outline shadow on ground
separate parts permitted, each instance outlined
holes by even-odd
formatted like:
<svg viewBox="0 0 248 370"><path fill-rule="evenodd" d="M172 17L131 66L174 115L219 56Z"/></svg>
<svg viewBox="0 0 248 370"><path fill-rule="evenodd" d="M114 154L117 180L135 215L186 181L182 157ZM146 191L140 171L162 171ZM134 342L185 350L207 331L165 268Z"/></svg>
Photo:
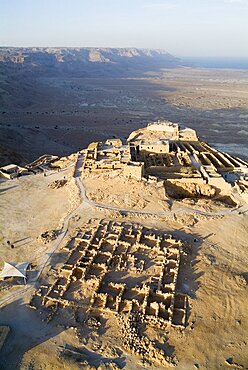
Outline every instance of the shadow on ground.
<svg viewBox="0 0 248 370"><path fill-rule="evenodd" d="M36 311L27 306L21 300L17 300L0 309L1 325L6 325L10 327L10 332L0 352L0 370L10 370L19 369L21 360L26 352L40 344L56 336L65 329L47 324L41 321Z"/></svg>
<svg viewBox="0 0 248 370"><path fill-rule="evenodd" d="M71 346L67 345L61 351L63 356L68 359L70 358L80 364L80 362L82 363L86 360L90 365L91 366L95 366L93 367L98 368L101 364L105 364L114 363L117 365L119 369L124 369L126 364L125 357L108 358L94 352L90 351L85 348L81 349Z"/></svg>
<svg viewBox="0 0 248 370"><path fill-rule="evenodd" d="M183 248L185 253L182 254L180 264L176 287L176 293L181 293L186 295L192 298L192 299L196 299L196 293L200 285L199 279L204 273L198 269L198 254L201 247L205 238L197 234L188 234L181 229L174 233L171 233L179 239L183 240L185 244ZM188 323L191 311L188 304L187 310L186 321L186 327Z"/></svg>
<svg viewBox="0 0 248 370"><path fill-rule="evenodd" d="M20 185L14 185L12 186L0 189L0 192L2 195L6 193L7 191L17 187Z"/></svg>

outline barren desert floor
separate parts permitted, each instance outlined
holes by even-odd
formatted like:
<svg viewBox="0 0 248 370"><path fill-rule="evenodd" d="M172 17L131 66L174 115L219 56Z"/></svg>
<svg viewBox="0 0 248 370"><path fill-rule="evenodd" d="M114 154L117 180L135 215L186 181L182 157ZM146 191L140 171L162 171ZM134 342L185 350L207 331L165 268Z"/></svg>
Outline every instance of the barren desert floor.
<svg viewBox="0 0 248 370"><path fill-rule="evenodd" d="M199 136L219 149L248 159L247 135L248 101L248 74L246 70L193 68L168 69L158 72L151 72L139 78L40 78L32 82L32 88L37 92L27 97L28 90L21 93L18 102L12 101L10 95L9 100L0 112L1 145L18 154L24 162L30 161L45 153L61 155L66 155L86 147L90 142L103 140L112 136L124 138L132 131L146 125L148 121L153 121L159 118L165 118L175 122L181 122L197 130Z"/></svg>

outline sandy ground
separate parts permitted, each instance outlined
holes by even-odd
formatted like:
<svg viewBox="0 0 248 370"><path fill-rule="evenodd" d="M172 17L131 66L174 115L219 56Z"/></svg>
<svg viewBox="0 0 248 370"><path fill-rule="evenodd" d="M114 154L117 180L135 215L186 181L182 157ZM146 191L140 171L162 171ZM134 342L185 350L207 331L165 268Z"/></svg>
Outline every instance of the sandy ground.
<svg viewBox="0 0 248 370"><path fill-rule="evenodd" d="M0 213L1 222L0 227L0 263L2 268L3 261L8 260L14 260L18 261L29 260L32 255L32 262L36 263L36 258L45 252L44 245L37 239L43 232L61 228L61 223L68 212L75 207L79 200L76 187L72 178L72 168L59 172L50 171L46 177L42 174L28 176L0 183L0 200L1 204ZM52 189L47 186L56 180L65 178L69 180L65 186L58 189ZM6 241L9 240L14 246L14 250L7 246Z"/></svg>
<svg viewBox="0 0 248 370"><path fill-rule="evenodd" d="M247 283L248 279L247 272L248 265L247 252L247 239L248 221L247 216L226 216L222 219L202 221L196 224L194 228L185 230L204 239L203 242L194 247L196 254L192 267L193 281L182 282L183 287L190 290L190 303L191 309L188 326L183 334L179 336L174 333L171 337L170 344L175 347L179 362L179 368L192 368L193 363L192 359L204 369L225 369L229 366L225 361L231 357L235 363L248 368L248 349L247 344L248 334L248 319L246 309L248 303L247 296Z"/></svg>
<svg viewBox="0 0 248 370"><path fill-rule="evenodd" d="M173 199L166 195L166 193L163 181L156 183L143 182L132 179L128 179L124 177L121 170L111 171L113 172L101 173L93 173L85 175L83 181L86 191L87 197L98 204L109 205L123 209L140 210L150 212L166 212L171 209L173 211L181 207L188 207L197 210L209 212L218 212L218 211L231 209L232 207L225 203L217 200L200 198L198 199L191 199L187 198L180 201Z"/></svg>
<svg viewBox="0 0 248 370"><path fill-rule="evenodd" d="M162 183L153 183L155 184L146 183L132 179L128 179L123 176L121 171L113 171L109 173L101 173L95 174L93 173L86 177L85 177L83 181L86 189L86 193L89 198L90 199L98 203L106 204L128 209L151 211L167 211L169 207L168 199L165 195L165 191Z"/></svg>
<svg viewBox="0 0 248 370"><path fill-rule="evenodd" d="M174 87L176 91L172 92L166 94L166 99L174 105L208 110L219 109L228 109L235 108L246 109L248 108L247 101L248 92L247 81L248 79L246 71L242 70L223 69L191 68L185 69L167 70L164 74L164 81L169 82L170 86ZM178 94L178 87L180 90L180 94Z"/></svg>
<svg viewBox="0 0 248 370"><path fill-rule="evenodd" d="M1 267L4 260L13 261L27 260L36 265L49 258L49 264L43 271L38 282L32 276L26 287L21 283L7 282L1 283L0 296L0 325L8 325L12 329L0 353L0 368L4 370L19 369L23 370L98 369L164 369L173 367L180 370L191 369L248 369L248 317L247 313L248 297L248 260L247 256L248 224L248 212L230 212L220 216L206 216L184 209L178 211L179 206L175 203L176 214L168 212L169 206L163 189L156 184L149 184L120 178L118 171L107 174L92 174L84 179L87 195L97 202L111 204L116 207L122 207L147 211L166 211L165 216L132 213L121 216L119 211L98 208L84 200L81 204L77 178L72 178L73 167L46 175L35 175L0 183L1 221ZM187 314L187 324L185 329L169 328L165 330L142 326L142 332L146 335L156 348L164 350L163 358L149 356L144 362L141 356L134 353L124 345L122 330L128 319L107 311L96 314L88 303L77 312L77 321L75 326L75 313L73 309L63 310L49 323L42 321L45 313L40 309L34 310L28 305L34 291L39 285L49 283L57 276L60 266L66 258L65 245L80 229L89 227L88 221L96 222L105 218L138 223L147 227L161 230L183 241L185 246L185 254L181 262L176 290L187 295L189 303ZM42 232L67 228L64 239L43 244L39 237ZM224 209L216 204L212 206L205 201L198 204L199 208L216 211ZM59 189L53 189L47 185L65 178L69 181ZM83 294L90 294L93 289L88 283ZM14 249L7 247L6 240L14 241ZM12 294L12 299L6 303L6 297ZM128 279L128 273L122 279ZM171 364L166 365L167 359ZM76 173L80 173L78 166Z"/></svg>
<svg viewBox="0 0 248 370"><path fill-rule="evenodd" d="M182 370L198 368L207 370L211 369L248 368L248 353L247 340L248 325L247 308L248 301L247 288L247 273L248 269L247 250L247 242L248 218L244 215L233 215L218 219L200 221L193 227L183 226L173 222L155 221L148 219L141 222L148 226L156 226L173 233L184 240L190 247L191 252L185 262L186 264L179 277L179 290L189 295L190 310L187 328L183 331L172 329L165 333L158 331L147 333L161 343L166 343L167 354L174 355L175 368ZM79 336L73 327L66 329L66 325L70 326L71 320L69 316L60 316L47 325L40 321L39 314L23 306L19 301L2 310L3 322L10 313L16 312L24 322L14 320L12 330L19 335L23 332L27 337L17 352L24 354L21 369L27 369L31 367L35 369L106 369L124 368L129 369L163 369L168 367L157 364L152 365L142 363L139 357L131 353L123 347L120 334L122 325L113 314L103 314L101 318L102 322L100 326L95 328L90 325L82 324L82 331ZM73 357L64 357L58 354L65 345L83 354L78 364ZM25 325L32 322L32 338L29 337L31 328ZM10 350L11 343L6 343L5 351ZM237 365L229 365L226 360L231 361ZM197 238L197 242L193 242L193 238Z"/></svg>

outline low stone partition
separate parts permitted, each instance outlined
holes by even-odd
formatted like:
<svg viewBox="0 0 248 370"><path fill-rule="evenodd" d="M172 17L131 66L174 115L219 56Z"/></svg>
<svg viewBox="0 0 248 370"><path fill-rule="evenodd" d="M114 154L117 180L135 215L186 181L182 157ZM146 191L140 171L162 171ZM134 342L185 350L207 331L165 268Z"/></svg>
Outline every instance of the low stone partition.
<svg viewBox="0 0 248 370"><path fill-rule="evenodd" d="M51 307L51 313L49 319L61 307L80 307L85 300L89 303L89 307L94 310L104 310L118 314L140 313L149 321L156 322L159 326L168 325L185 326L187 306L183 298L179 299L176 290L176 285L180 262L182 242L175 239L170 234L166 234L158 230L149 229L138 224L102 220L84 230L80 230L74 239L70 241L64 250L67 254L67 259L56 275L54 282L49 286L41 286L37 291L31 302L33 306L43 305L47 308Z"/></svg>

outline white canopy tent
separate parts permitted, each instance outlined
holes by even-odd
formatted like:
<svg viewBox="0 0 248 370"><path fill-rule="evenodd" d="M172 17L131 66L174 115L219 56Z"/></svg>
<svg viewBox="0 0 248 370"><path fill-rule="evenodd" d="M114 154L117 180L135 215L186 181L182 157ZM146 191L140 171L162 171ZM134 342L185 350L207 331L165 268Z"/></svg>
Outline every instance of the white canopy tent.
<svg viewBox="0 0 248 370"><path fill-rule="evenodd" d="M7 277L23 277L25 284L27 279L26 275L26 271L30 263L31 262L13 262L7 263L9 262L4 262L4 266L3 269L0 274L0 279L3 279Z"/></svg>

